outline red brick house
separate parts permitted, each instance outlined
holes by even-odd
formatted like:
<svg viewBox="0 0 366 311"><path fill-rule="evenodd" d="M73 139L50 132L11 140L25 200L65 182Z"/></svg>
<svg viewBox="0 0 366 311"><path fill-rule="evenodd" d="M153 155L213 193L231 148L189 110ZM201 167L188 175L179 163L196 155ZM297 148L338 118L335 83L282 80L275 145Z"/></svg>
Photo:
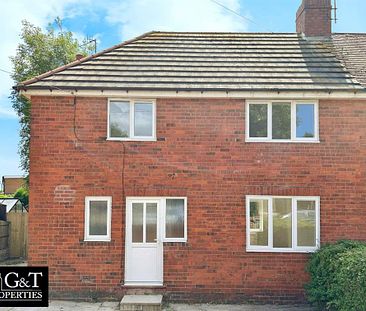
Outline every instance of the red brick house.
<svg viewBox="0 0 366 311"><path fill-rule="evenodd" d="M14 194L17 190L23 186L24 186L25 182L25 178L22 176L9 175L5 176L2 176L2 192L5 194L10 195Z"/></svg>
<svg viewBox="0 0 366 311"><path fill-rule="evenodd" d="M302 301L304 297L303 285L309 278L304 268L309 256L321 244L342 239L366 239L366 66L366 34L331 34L331 0L304 0L297 14L297 33L191 33L151 32L18 85L18 89L32 101L30 168L29 258L30 265L47 265L50 269L50 288L54 296L118 295L138 287L158 291L175 300L237 301L252 300L281 302Z"/></svg>

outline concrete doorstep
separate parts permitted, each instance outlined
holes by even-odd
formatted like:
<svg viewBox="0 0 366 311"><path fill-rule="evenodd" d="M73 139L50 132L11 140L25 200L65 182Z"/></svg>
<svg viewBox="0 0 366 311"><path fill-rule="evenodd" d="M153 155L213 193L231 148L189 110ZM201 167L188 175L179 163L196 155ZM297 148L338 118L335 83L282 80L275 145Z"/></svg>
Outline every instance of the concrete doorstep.
<svg viewBox="0 0 366 311"><path fill-rule="evenodd" d="M125 295L121 301L120 306L120 310L127 311L161 311L162 309L162 302L163 296L161 295Z"/></svg>

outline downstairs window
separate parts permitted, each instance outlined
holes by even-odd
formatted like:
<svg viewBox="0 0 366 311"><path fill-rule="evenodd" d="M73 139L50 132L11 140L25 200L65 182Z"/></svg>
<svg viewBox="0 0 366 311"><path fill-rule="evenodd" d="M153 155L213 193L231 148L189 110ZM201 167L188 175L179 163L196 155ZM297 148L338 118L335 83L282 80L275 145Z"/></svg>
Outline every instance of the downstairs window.
<svg viewBox="0 0 366 311"><path fill-rule="evenodd" d="M316 250L319 246L320 233L319 229L320 225L320 216L319 197L300 197L254 196L247 196L246 202L247 244L247 251L262 251L285 252L311 252Z"/></svg>
<svg viewBox="0 0 366 311"><path fill-rule="evenodd" d="M112 197L85 197L85 241L111 241L111 213Z"/></svg>

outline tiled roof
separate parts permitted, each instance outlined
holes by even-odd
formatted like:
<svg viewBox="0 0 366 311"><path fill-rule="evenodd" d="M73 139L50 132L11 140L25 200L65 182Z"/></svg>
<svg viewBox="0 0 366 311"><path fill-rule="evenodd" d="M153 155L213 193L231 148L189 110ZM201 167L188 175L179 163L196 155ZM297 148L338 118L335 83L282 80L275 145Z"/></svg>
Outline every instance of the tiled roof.
<svg viewBox="0 0 366 311"><path fill-rule="evenodd" d="M197 33L151 32L94 55L72 63L18 85L19 89L33 89L134 90L202 90L244 91L289 90L299 91L362 90L361 84L350 73L352 69L344 68L344 63L337 59L335 51L344 42L336 35L334 46L320 41L310 41L295 33Z"/></svg>
<svg viewBox="0 0 366 311"><path fill-rule="evenodd" d="M342 61L342 62L349 72L366 88L366 33L346 33L344 34L332 34L332 42L334 46L334 52L337 58Z"/></svg>

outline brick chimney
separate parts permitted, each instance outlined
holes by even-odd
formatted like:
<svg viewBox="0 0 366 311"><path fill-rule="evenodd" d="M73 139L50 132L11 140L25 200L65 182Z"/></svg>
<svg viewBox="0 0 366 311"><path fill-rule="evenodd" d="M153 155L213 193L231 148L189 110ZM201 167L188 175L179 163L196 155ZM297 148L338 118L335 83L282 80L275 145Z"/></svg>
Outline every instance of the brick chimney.
<svg viewBox="0 0 366 311"><path fill-rule="evenodd" d="M296 29L297 33L304 33L308 37L329 37L332 31L331 28L331 12L332 8L331 4L331 0L302 0L302 3L299 8L296 15Z"/></svg>

